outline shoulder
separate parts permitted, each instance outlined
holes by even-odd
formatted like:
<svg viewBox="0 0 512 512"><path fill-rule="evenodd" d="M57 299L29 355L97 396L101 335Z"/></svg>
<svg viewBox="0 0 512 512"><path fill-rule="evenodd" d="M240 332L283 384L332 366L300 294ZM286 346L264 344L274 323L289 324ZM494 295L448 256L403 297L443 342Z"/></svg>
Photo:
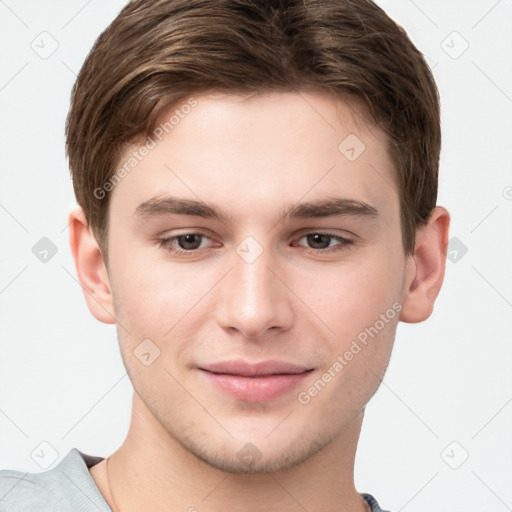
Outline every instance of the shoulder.
<svg viewBox="0 0 512 512"><path fill-rule="evenodd" d="M105 512L111 511L95 484L89 472L88 468L103 459L82 454L78 449L74 448L53 468L39 473L24 472L15 470L0 470L0 512L62 512L71 510L83 512L91 510Z"/></svg>
<svg viewBox="0 0 512 512"><path fill-rule="evenodd" d="M367 501L371 508L371 512L389 512L382 509L381 508L378 503L376 499L370 494L366 493L362 493L363 498Z"/></svg>

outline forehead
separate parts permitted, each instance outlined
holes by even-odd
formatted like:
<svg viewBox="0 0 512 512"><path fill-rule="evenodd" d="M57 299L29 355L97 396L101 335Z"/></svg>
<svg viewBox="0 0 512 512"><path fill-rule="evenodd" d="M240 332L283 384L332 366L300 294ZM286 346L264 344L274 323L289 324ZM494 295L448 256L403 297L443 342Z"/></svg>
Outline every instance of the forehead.
<svg viewBox="0 0 512 512"><path fill-rule="evenodd" d="M396 213L398 201L393 168L387 152L387 139L382 131L366 123L357 109L325 93L304 93L272 93L249 96L211 94L194 97L163 112L151 137L131 147L120 161L120 168L144 146L151 147L133 166L113 191L112 203L121 197L133 214L140 204L157 196L167 194L192 199L200 199L220 206L234 215L249 210L259 207L282 209L283 205L303 200L310 201L333 195L366 202L390 215Z"/></svg>

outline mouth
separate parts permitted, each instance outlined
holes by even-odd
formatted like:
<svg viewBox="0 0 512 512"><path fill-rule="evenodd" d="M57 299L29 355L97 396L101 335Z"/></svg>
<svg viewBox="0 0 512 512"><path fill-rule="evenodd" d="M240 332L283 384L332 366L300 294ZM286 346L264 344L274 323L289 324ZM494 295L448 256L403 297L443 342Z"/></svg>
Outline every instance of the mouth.
<svg viewBox="0 0 512 512"><path fill-rule="evenodd" d="M314 369L287 362L270 360L257 363L250 363L239 360L232 360L206 365L199 368L201 372L216 389L237 399L249 402L263 402L272 400L289 393L299 385Z"/></svg>

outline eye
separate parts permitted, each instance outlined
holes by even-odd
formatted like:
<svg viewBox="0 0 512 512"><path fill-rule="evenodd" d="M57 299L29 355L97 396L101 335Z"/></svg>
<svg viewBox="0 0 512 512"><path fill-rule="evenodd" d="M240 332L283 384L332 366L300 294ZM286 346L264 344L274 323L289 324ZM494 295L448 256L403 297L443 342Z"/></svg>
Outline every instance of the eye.
<svg viewBox="0 0 512 512"><path fill-rule="evenodd" d="M197 252L196 250L205 247L204 240L210 240L204 233L185 233L184 234L163 238L158 241L158 245L163 248L172 253L185 255Z"/></svg>
<svg viewBox="0 0 512 512"><path fill-rule="evenodd" d="M323 253L344 250L354 243L354 241L340 236L327 233L317 232L313 232L306 234L299 239L299 242L305 238L307 245L316 252L321 252Z"/></svg>
<svg viewBox="0 0 512 512"><path fill-rule="evenodd" d="M158 245L167 251L172 254L189 256L200 251L197 250L208 247L208 241L212 241L206 234L199 232L191 232L164 238L158 240ZM319 232L311 232L305 234L298 239L298 245L306 245L306 248L315 253L329 253L344 250L354 243L354 241L334 234ZM300 243L304 239L306 244Z"/></svg>

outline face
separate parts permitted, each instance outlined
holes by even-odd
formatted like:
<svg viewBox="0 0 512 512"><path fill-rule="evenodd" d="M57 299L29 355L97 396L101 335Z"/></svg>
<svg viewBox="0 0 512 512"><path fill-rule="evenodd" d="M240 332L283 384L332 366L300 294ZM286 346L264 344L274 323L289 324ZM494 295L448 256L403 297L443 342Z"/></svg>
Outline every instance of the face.
<svg viewBox="0 0 512 512"><path fill-rule="evenodd" d="M306 460L342 433L361 412L376 389L389 360L402 301L407 263L402 247L398 198L384 133L369 126L348 105L321 93L275 93L250 97L212 95L196 97L166 129L146 141L147 152L138 145L128 150L119 167L136 152L145 154L112 190L109 216L109 278L122 357L144 409L171 437L210 465L234 472L259 472L284 470ZM178 106L161 117L165 123Z"/></svg>

